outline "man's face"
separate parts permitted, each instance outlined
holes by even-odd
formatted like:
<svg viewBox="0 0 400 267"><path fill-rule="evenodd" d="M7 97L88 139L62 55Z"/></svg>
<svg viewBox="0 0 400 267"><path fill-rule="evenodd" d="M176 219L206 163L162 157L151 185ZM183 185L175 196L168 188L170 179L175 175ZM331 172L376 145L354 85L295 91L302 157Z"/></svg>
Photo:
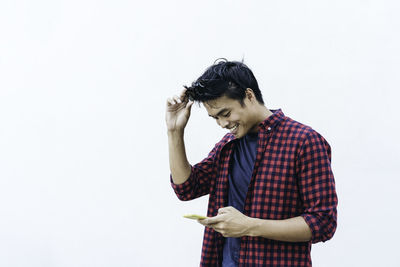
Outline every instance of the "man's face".
<svg viewBox="0 0 400 267"><path fill-rule="evenodd" d="M225 96L223 96L213 100L203 103L210 117L213 117L216 121L218 125L229 130L236 138L240 138L250 132L257 132L258 123L255 119L254 112L254 102L249 101L247 97L244 100L244 105L242 106L239 101Z"/></svg>

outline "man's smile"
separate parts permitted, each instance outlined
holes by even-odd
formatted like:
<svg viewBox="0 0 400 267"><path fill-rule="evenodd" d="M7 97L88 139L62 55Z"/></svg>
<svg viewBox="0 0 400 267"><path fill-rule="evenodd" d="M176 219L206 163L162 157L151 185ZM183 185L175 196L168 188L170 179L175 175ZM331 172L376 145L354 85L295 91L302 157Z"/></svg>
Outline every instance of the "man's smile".
<svg viewBox="0 0 400 267"><path fill-rule="evenodd" d="M230 129L230 133L234 134L236 131L239 125L237 124L233 125L235 126L230 127L226 127L229 131Z"/></svg>

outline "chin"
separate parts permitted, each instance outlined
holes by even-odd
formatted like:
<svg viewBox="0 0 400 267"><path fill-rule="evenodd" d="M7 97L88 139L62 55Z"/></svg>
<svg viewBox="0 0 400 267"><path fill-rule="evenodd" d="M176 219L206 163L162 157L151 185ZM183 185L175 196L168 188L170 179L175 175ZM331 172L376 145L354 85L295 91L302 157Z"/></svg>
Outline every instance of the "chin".
<svg viewBox="0 0 400 267"><path fill-rule="evenodd" d="M236 138L240 138L244 136L244 135L240 132L233 134Z"/></svg>

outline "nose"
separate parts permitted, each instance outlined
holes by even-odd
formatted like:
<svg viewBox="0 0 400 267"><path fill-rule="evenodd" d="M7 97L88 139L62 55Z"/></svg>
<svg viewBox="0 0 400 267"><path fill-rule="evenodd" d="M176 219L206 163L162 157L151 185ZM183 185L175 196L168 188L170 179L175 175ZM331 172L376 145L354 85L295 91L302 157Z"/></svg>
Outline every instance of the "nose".
<svg viewBox="0 0 400 267"><path fill-rule="evenodd" d="M226 120L220 119L217 120L218 125L222 127L223 128L227 128L225 127L229 125L229 122Z"/></svg>

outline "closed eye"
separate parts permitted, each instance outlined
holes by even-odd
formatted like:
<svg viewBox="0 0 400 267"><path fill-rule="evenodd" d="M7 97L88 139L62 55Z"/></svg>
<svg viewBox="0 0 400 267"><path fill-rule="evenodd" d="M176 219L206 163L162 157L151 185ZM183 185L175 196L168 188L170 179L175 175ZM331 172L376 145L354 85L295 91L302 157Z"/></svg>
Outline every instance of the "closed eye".
<svg viewBox="0 0 400 267"><path fill-rule="evenodd" d="M225 108L218 112L218 114L214 115L210 115L209 113L209 116L215 119L218 119L219 116L227 118L228 117L231 115L231 111Z"/></svg>

